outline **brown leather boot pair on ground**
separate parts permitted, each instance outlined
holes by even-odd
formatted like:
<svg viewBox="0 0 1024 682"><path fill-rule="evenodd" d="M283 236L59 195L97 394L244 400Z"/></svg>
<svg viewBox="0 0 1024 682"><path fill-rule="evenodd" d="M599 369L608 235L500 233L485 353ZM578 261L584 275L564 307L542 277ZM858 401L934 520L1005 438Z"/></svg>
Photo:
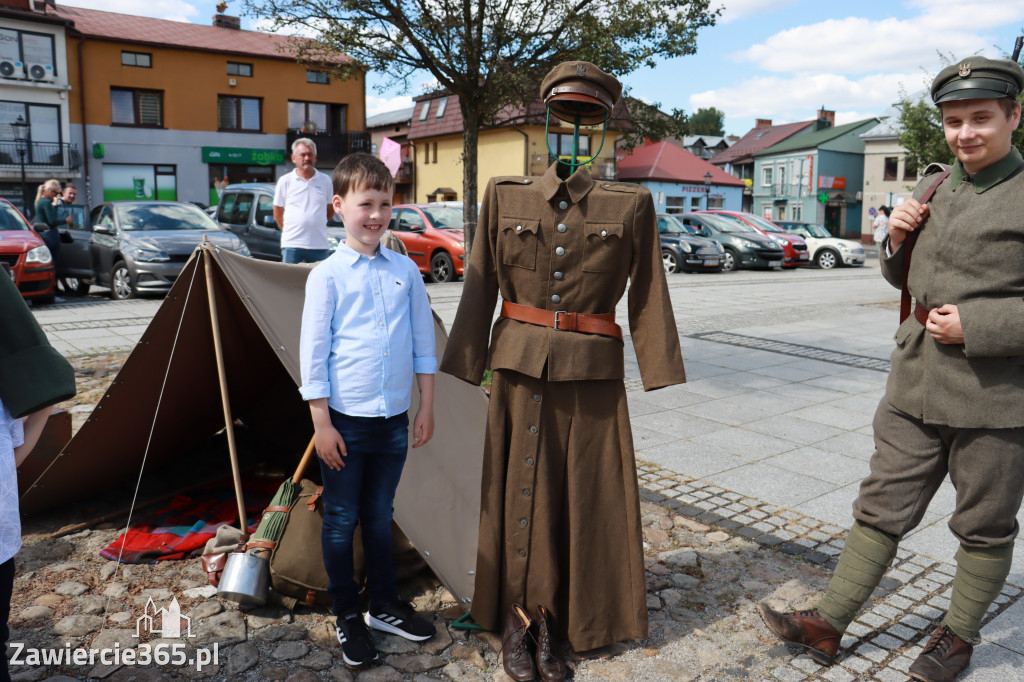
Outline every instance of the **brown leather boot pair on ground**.
<svg viewBox="0 0 1024 682"><path fill-rule="evenodd" d="M758 608L763 621L770 630L783 641L801 646L816 662L829 666L834 662L842 636L819 613L816 609L783 613L777 611L762 603ZM944 626L940 626L934 631L921 653L909 669L908 673L911 678L923 682L952 682L969 664L974 647Z"/></svg>
<svg viewBox="0 0 1024 682"><path fill-rule="evenodd" d="M533 622L520 604L512 604L506 619L502 639L502 661L504 670L509 677L518 682L533 680L539 675L544 682L557 682L565 679L567 672L567 665L553 653L554 646L550 613L543 605L538 604L536 618ZM535 644L535 656L531 649L531 642ZM530 627L535 626L536 636Z"/></svg>

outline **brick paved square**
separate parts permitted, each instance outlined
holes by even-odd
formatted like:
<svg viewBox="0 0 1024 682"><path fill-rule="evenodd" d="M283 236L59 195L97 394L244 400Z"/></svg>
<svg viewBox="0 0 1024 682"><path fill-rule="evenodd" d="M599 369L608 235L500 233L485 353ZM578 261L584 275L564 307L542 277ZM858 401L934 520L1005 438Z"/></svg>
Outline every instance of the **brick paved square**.
<svg viewBox="0 0 1024 682"><path fill-rule="evenodd" d="M911 641L920 634L917 631L902 624L895 624L887 629L886 633L905 641Z"/></svg>

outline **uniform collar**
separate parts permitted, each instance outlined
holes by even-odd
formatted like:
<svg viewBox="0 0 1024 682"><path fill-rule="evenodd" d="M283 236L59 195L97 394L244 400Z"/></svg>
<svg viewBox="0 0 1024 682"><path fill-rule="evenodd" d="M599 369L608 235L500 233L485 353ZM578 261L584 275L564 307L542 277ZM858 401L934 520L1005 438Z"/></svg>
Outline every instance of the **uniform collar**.
<svg viewBox="0 0 1024 682"><path fill-rule="evenodd" d="M963 167L961 162L957 160L952 169L951 176L952 186L954 190L959 188L960 183L965 180L970 179L975 186L976 193L980 194L1006 179L1024 163L1024 159L1015 147L1011 147L1010 152L999 161L977 172L972 178Z"/></svg>
<svg viewBox="0 0 1024 682"><path fill-rule="evenodd" d="M559 163L557 160L551 164L546 172L542 177L539 184L544 198L549 202L558 192L561 186L565 186L569 197L573 203L577 203L585 197L594 186L594 182L586 167L581 166L567 179L563 181L557 174Z"/></svg>

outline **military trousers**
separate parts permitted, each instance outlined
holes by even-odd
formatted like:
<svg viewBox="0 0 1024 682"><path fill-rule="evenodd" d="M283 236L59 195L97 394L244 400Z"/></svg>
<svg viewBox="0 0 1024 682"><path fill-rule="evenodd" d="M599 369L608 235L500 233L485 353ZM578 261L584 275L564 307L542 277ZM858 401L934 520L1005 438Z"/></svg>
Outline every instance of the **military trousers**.
<svg viewBox="0 0 1024 682"><path fill-rule="evenodd" d="M1003 546L1013 542L1019 530L1016 518L1024 493L1024 428L999 429L961 428L928 424L893 407L884 397L876 411L873 424L876 450L870 461L870 473L861 484L858 498L854 504L854 518L897 537L902 537L919 525L934 495L948 473L956 491L956 505L948 526L964 547L985 548Z"/></svg>
<svg viewBox="0 0 1024 682"><path fill-rule="evenodd" d="M546 381L509 370L494 370L485 443L477 572L471 613L476 622L488 629L499 630L511 603L520 603L533 615L542 603L552 612L557 633L579 652L619 641L647 636L648 629L638 484L623 380Z"/></svg>

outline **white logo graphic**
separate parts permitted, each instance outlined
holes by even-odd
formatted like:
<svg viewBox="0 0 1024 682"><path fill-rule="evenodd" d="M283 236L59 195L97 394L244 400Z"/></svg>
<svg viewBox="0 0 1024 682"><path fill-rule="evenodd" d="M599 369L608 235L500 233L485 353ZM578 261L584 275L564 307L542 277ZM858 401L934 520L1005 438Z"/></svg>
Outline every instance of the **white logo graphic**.
<svg viewBox="0 0 1024 682"><path fill-rule="evenodd" d="M184 626L186 639L196 637L191 632L191 625L189 616L182 616L176 596L166 608L157 609L151 596L145 607L143 616L137 619L135 638L139 638L144 631L165 638L180 638ZM160 627L155 629L154 625L159 615Z"/></svg>

